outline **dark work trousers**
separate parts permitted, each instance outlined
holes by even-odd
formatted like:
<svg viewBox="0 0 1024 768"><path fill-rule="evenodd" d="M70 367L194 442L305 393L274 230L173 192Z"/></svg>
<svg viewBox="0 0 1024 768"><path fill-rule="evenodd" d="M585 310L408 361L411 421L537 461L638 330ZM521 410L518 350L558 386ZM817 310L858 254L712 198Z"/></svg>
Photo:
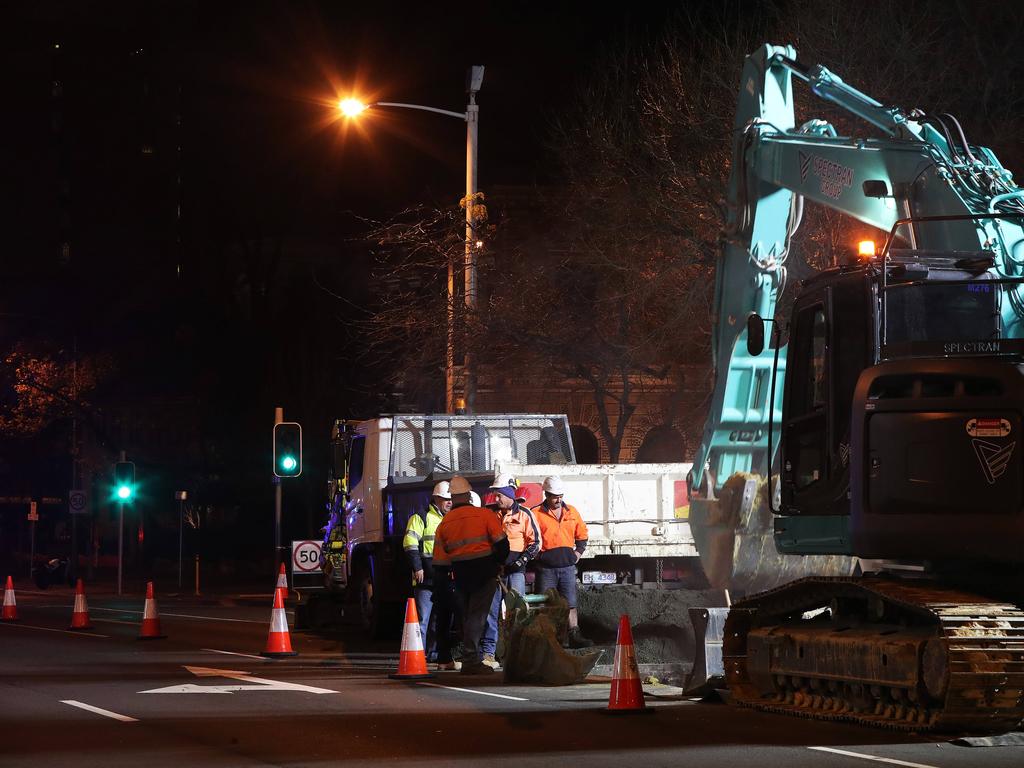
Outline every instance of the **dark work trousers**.
<svg viewBox="0 0 1024 768"><path fill-rule="evenodd" d="M434 619L434 636L436 641L437 663L448 663L453 661L452 627L457 609L457 600L454 583L451 579L449 569L435 567L435 577L432 598L433 602L432 615Z"/></svg>
<svg viewBox="0 0 1024 768"><path fill-rule="evenodd" d="M464 649L463 664L472 666L482 663L481 640L495 593L498 588L497 579L492 577L479 584L461 588L458 591L460 602L463 607L463 645Z"/></svg>

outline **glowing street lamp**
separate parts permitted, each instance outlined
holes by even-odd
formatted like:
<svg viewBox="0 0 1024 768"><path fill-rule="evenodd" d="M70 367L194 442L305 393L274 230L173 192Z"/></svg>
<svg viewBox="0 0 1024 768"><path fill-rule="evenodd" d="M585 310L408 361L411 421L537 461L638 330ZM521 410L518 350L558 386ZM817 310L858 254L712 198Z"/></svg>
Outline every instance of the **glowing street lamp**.
<svg viewBox="0 0 1024 768"><path fill-rule="evenodd" d="M341 100L339 103L339 110L347 117L354 117L358 115L366 109L367 105L355 98L347 98Z"/></svg>

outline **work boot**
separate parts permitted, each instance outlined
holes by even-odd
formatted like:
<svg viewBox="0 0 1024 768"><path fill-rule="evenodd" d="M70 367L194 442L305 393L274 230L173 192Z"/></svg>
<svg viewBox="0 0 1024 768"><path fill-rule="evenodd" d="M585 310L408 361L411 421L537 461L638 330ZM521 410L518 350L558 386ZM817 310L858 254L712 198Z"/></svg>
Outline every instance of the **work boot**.
<svg viewBox="0 0 1024 768"><path fill-rule="evenodd" d="M500 668L500 665L493 654L484 654L483 656L482 663L487 666L491 668L496 670Z"/></svg>
<svg viewBox="0 0 1024 768"><path fill-rule="evenodd" d="M490 675L495 673L495 669L485 664L481 661L476 662L463 662L462 666L461 673L465 675Z"/></svg>
<svg viewBox="0 0 1024 768"><path fill-rule="evenodd" d="M576 649L582 648L586 648L594 646L594 642L583 635L578 627L573 627L569 629L568 636L568 647Z"/></svg>
<svg viewBox="0 0 1024 768"><path fill-rule="evenodd" d="M437 671L456 671L460 670L462 666L461 662L451 661L447 662L437 662L436 667Z"/></svg>

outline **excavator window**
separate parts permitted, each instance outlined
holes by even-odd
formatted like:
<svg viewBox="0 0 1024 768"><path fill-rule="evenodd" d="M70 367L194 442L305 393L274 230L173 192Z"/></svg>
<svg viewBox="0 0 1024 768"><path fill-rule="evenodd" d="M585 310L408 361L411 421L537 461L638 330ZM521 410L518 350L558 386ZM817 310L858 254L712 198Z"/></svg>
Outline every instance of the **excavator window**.
<svg viewBox="0 0 1024 768"><path fill-rule="evenodd" d="M826 401L826 351L827 347L825 318L823 309L819 307L815 311L813 319L811 363L811 376L812 408L816 409L825 407Z"/></svg>
<svg viewBox="0 0 1024 768"><path fill-rule="evenodd" d="M796 321L798 366L804 370L798 370L799 382L794 389L794 396L790 404L791 413L794 418L812 413L826 405L826 379L827 329L824 305L820 304L802 309Z"/></svg>
<svg viewBox="0 0 1024 768"><path fill-rule="evenodd" d="M815 483L826 475L826 444L828 385L828 329L825 304L819 301L805 306L797 312L791 344L790 362L792 379L787 397L788 408L784 433L785 479L794 490L799 491Z"/></svg>

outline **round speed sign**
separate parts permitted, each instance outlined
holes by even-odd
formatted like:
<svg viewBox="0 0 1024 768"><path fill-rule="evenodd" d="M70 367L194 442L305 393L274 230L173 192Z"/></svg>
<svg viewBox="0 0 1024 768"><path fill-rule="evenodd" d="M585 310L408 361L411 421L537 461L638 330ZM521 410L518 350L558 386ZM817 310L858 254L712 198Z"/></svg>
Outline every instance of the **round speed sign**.
<svg viewBox="0 0 1024 768"><path fill-rule="evenodd" d="M317 541L308 541L294 541L292 544L293 553L292 557L293 561L293 572L300 573L313 573L321 570L320 560L321 554L321 543Z"/></svg>

